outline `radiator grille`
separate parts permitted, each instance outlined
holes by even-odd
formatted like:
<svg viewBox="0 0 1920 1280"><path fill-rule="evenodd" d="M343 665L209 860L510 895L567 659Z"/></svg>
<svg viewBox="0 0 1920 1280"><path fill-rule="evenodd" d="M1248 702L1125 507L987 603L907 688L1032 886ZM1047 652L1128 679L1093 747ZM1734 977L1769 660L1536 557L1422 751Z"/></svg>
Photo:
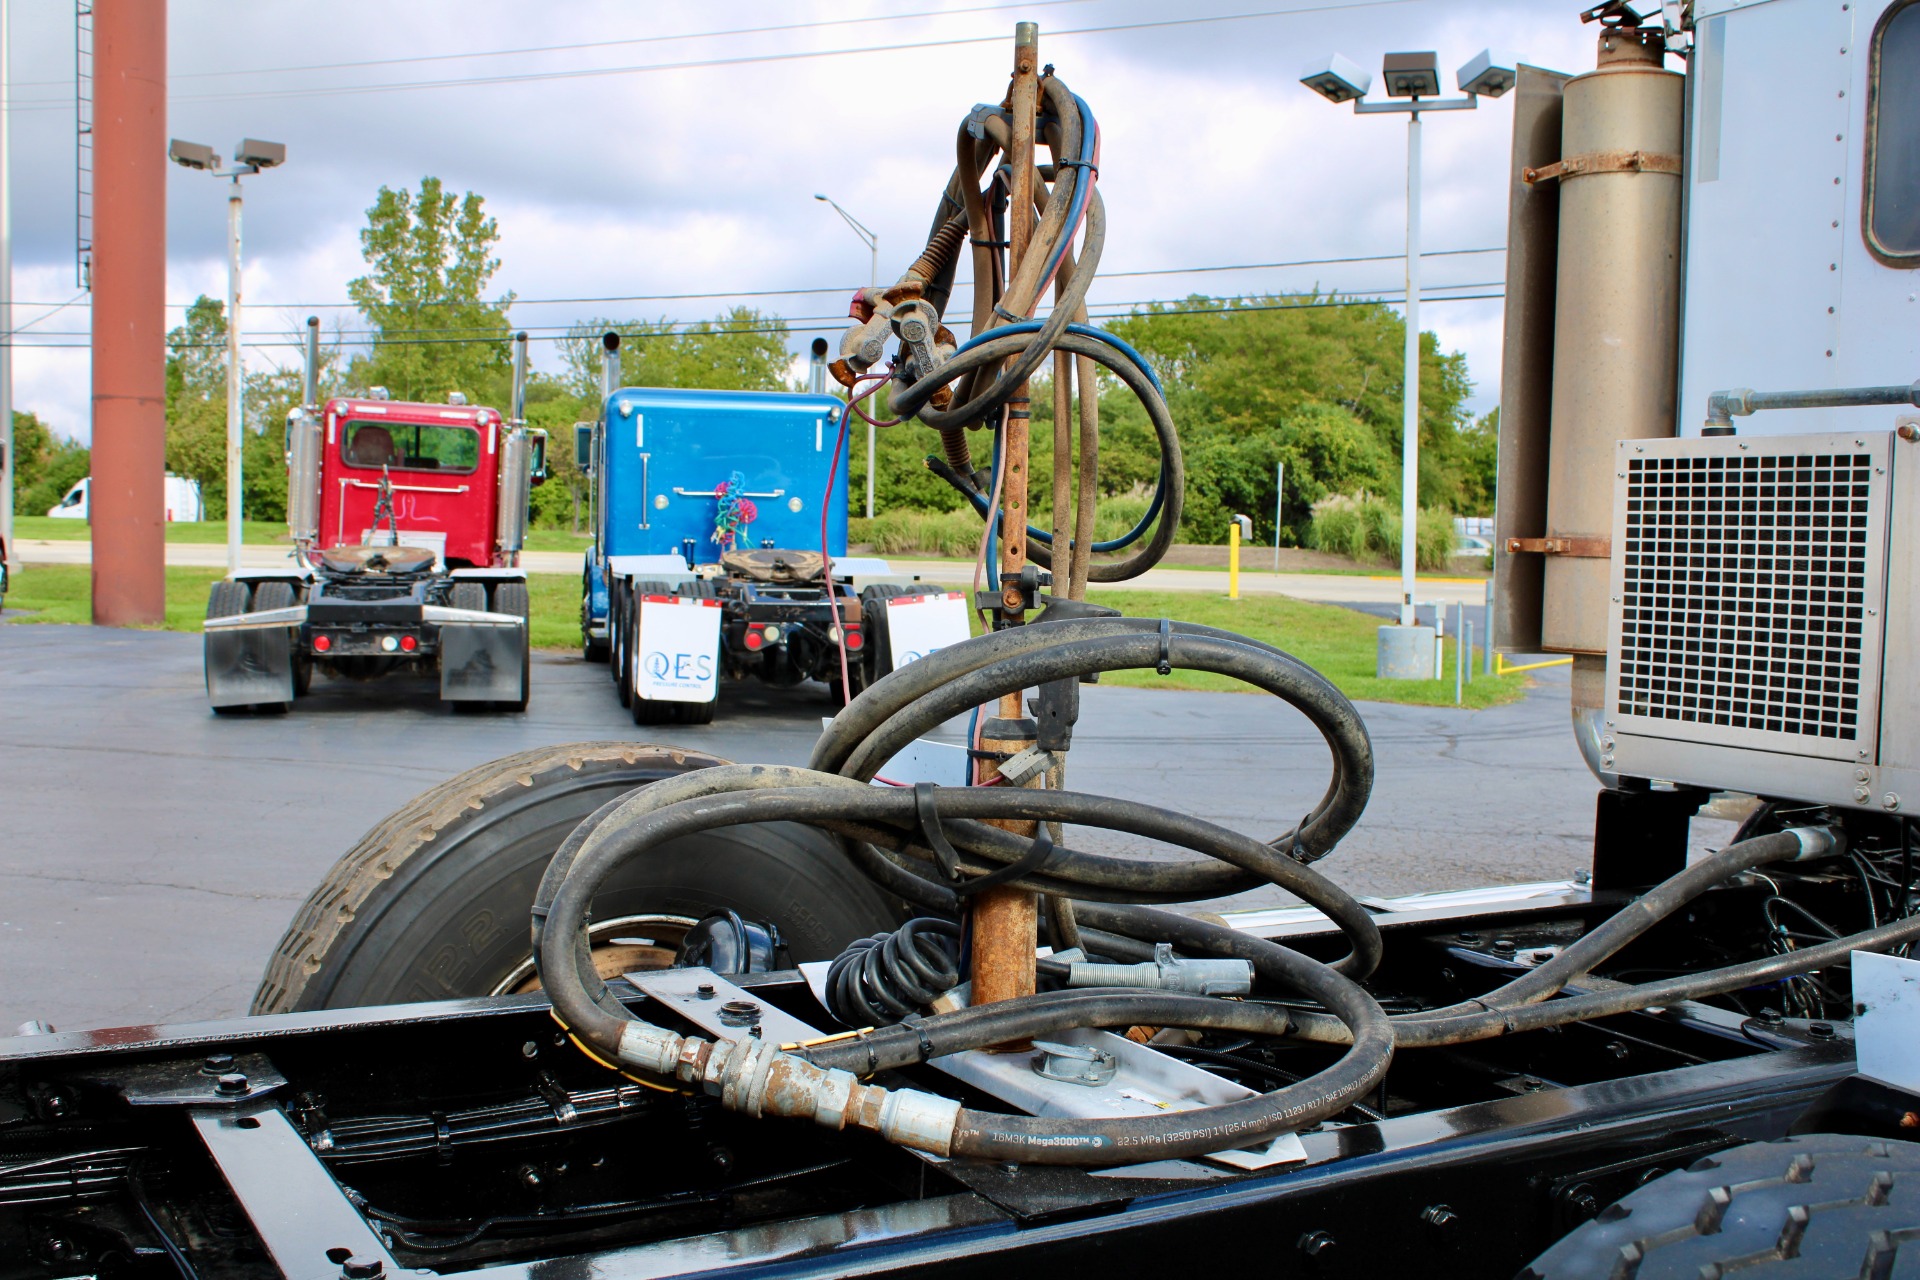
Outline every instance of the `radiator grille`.
<svg viewBox="0 0 1920 1280"><path fill-rule="evenodd" d="M1860 737L1863 648L1867 639L1868 528L1871 457L1864 453L1795 453L1762 455L1651 457L1628 462L1617 701L1621 713L1654 719L1846 741Z"/></svg>

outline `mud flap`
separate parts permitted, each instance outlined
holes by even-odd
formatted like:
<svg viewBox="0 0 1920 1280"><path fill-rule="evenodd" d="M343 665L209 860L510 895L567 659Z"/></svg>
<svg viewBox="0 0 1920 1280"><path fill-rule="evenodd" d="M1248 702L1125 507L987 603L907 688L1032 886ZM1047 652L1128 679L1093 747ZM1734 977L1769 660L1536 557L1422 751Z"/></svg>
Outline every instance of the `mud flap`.
<svg viewBox="0 0 1920 1280"><path fill-rule="evenodd" d="M439 633L441 685L440 696L443 702L518 702L521 698L527 658L525 629L518 625L480 624L442 624Z"/></svg>
<svg viewBox="0 0 1920 1280"><path fill-rule="evenodd" d="M287 704L294 700L290 631L285 627L265 626L206 631L203 638L205 681L211 707Z"/></svg>

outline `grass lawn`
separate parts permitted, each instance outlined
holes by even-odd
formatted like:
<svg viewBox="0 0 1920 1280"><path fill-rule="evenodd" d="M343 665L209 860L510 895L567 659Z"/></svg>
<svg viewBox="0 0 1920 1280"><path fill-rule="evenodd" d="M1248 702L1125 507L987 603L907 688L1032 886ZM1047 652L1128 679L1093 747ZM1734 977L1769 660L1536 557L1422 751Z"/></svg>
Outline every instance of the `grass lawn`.
<svg viewBox="0 0 1920 1280"><path fill-rule="evenodd" d="M1417 681L1385 680L1377 678L1377 632L1381 619L1339 606L1311 603L1275 595L1247 596L1237 601L1202 593L1092 589L1088 600L1119 609L1131 616L1165 617L1231 630L1282 648L1328 677L1348 698L1422 705L1454 705L1453 667L1457 645L1451 636L1446 640L1443 680ZM1177 670L1165 678L1146 670L1102 674L1101 682L1130 687L1251 691L1249 687L1223 675ZM1479 675L1464 688L1464 706L1477 709L1513 702L1523 694L1529 681L1524 673L1500 677Z"/></svg>
<svg viewBox="0 0 1920 1280"><path fill-rule="evenodd" d="M1237 601L1197 593L1105 590L1090 593L1090 599L1136 616L1162 616L1229 629L1283 648L1329 677L1351 699L1451 706L1454 642L1448 640L1445 664L1448 678L1437 681L1383 681L1375 678L1377 619L1351 610L1275 596L1248 597ZM90 620L90 567L75 565L32 565L17 573L6 598L5 621L84 624ZM533 612L532 644L537 648L572 651L578 647L579 581L569 574L530 574L529 581ZM211 586L224 575L218 568L168 568L166 630L198 632ZM1103 683L1142 688L1249 691L1246 685L1209 673L1176 671L1165 678L1146 670L1104 674ZM1503 704L1519 698L1529 683L1526 674L1478 677L1465 687L1465 705L1474 709Z"/></svg>

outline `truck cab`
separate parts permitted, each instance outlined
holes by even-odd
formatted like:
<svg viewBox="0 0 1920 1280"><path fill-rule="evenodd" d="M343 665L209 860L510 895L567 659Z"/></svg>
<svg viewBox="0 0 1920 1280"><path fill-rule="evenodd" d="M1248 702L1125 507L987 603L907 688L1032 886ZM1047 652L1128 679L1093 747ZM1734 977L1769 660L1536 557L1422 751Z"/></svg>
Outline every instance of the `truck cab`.
<svg viewBox="0 0 1920 1280"><path fill-rule="evenodd" d="M397 402L375 387L371 395L316 401L317 326L309 321L307 400L288 416L288 523L295 548L286 565L243 571L213 586L205 627L205 667L209 700L216 713L286 709L308 689L315 669L356 680L402 673L438 674L442 701L523 711L529 698L530 596L518 559L527 528L530 489L545 479L545 433L524 426L525 334L515 339L513 407L509 417L452 393L445 404Z"/></svg>
<svg viewBox="0 0 1920 1280"><path fill-rule="evenodd" d="M384 476L390 484L393 523L401 544L433 549L439 564L453 568L490 568L499 566L499 505L497 500L503 420L497 409L459 404L428 404L351 397L330 399L322 409L325 435L319 471L318 548L359 545L372 539ZM543 479L539 458L533 472Z"/></svg>

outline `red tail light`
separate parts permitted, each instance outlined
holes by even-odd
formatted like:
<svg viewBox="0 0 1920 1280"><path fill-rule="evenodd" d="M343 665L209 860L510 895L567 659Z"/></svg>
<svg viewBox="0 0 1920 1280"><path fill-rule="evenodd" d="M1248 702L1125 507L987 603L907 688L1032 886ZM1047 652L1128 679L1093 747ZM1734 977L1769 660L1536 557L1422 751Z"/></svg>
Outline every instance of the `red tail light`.
<svg viewBox="0 0 1920 1280"><path fill-rule="evenodd" d="M749 627L744 636L745 647L750 651L759 651L765 643L763 634L759 628Z"/></svg>
<svg viewBox="0 0 1920 1280"><path fill-rule="evenodd" d="M418 641L416 637L412 635L403 635L400 640L400 647L402 651L410 653L416 651L418 647Z"/></svg>
<svg viewBox="0 0 1920 1280"><path fill-rule="evenodd" d="M862 632L858 627L848 626L844 632L844 647L849 651L859 651L864 647L864 640Z"/></svg>
<svg viewBox="0 0 1920 1280"><path fill-rule="evenodd" d="M314 651L321 653L327 653L332 647L332 640L328 635L318 634L313 637L312 644Z"/></svg>

